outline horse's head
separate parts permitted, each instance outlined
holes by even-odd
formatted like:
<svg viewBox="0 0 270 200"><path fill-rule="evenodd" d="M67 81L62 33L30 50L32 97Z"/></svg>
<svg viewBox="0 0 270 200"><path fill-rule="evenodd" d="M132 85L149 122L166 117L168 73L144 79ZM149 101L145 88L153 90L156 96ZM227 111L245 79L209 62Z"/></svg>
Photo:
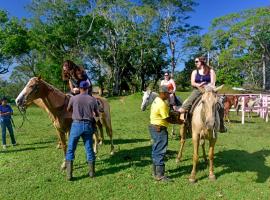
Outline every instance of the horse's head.
<svg viewBox="0 0 270 200"><path fill-rule="evenodd" d="M149 90L145 91L143 91L143 95L142 99L141 110L144 111L146 111L144 110L148 107L147 106L151 104L155 98L156 96L157 98L158 94Z"/></svg>
<svg viewBox="0 0 270 200"><path fill-rule="evenodd" d="M152 92L148 90L147 91L143 91L143 95L142 99L141 110L144 111L145 111L145 110L150 103L149 104L151 94Z"/></svg>
<svg viewBox="0 0 270 200"><path fill-rule="evenodd" d="M24 88L17 97L16 100L16 102L17 106L22 107L26 107L30 105L33 101L41 97L42 97L42 95L46 94L45 87L44 89L44 84L42 84L42 81L40 77L34 77L30 79Z"/></svg>
<svg viewBox="0 0 270 200"><path fill-rule="evenodd" d="M214 129L216 115L216 111L217 107L218 99L217 91L223 87L223 86L216 88L212 86L209 86L204 89L201 101L202 103L202 111L201 116L204 123L207 129Z"/></svg>
<svg viewBox="0 0 270 200"><path fill-rule="evenodd" d="M233 97L233 102L234 108L236 108L238 104L238 98L235 94Z"/></svg>

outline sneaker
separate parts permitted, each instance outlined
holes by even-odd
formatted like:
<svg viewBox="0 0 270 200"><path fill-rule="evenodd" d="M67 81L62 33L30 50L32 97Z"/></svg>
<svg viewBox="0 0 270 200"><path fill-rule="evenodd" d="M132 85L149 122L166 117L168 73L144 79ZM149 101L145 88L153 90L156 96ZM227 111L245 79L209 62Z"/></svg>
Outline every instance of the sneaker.
<svg viewBox="0 0 270 200"><path fill-rule="evenodd" d="M7 146L5 145L1 146L4 148L2 149L7 149Z"/></svg>

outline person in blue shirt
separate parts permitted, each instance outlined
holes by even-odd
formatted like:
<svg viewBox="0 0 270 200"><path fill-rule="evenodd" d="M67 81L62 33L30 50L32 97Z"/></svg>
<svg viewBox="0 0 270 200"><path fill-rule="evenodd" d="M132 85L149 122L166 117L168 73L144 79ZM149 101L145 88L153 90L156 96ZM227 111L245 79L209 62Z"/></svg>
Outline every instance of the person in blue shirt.
<svg viewBox="0 0 270 200"><path fill-rule="evenodd" d="M0 106L0 117L2 133L2 141L3 149L5 149L7 148L6 141L6 129L8 129L10 135L11 141L13 146L16 146L16 142L14 134L11 119L12 121L11 116L13 113L13 111L10 105L7 104L7 98L4 97L2 100L2 104Z"/></svg>

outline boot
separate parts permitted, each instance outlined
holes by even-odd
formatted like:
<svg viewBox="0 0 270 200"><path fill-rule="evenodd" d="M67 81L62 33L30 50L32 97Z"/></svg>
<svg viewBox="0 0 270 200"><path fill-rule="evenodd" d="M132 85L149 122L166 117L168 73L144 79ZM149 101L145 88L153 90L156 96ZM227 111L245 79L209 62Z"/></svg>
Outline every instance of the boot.
<svg viewBox="0 0 270 200"><path fill-rule="evenodd" d="M95 174L95 161L88 161L89 173L88 173L90 178L93 178Z"/></svg>
<svg viewBox="0 0 270 200"><path fill-rule="evenodd" d="M156 166L156 175L155 179L158 181L161 181L168 182L172 180L170 179L164 175L165 173L165 165L160 165L162 166Z"/></svg>
<svg viewBox="0 0 270 200"><path fill-rule="evenodd" d="M227 129L224 124L224 108L222 107L220 107L218 111L219 112L220 122L220 128L219 132L222 133L228 132L227 131Z"/></svg>
<svg viewBox="0 0 270 200"><path fill-rule="evenodd" d="M152 176L155 177L156 177L157 173L156 175L156 165L152 164Z"/></svg>
<svg viewBox="0 0 270 200"><path fill-rule="evenodd" d="M73 174L72 176L73 170L73 161L66 161L66 166L67 176L67 180L70 181L73 179Z"/></svg>

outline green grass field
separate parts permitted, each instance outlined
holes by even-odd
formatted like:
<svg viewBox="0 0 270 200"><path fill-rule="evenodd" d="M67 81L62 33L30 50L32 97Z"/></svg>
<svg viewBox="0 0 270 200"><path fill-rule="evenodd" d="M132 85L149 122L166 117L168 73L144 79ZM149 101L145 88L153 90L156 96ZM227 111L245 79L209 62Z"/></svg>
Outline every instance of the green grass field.
<svg viewBox="0 0 270 200"><path fill-rule="evenodd" d="M27 112L28 120L20 130L16 129L15 131L17 141L20 145L16 147L9 146L7 150L0 150L0 200L5 199L108 199L214 199L251 199L270 199L270 125L259 118L255 117L244 125L240 124L240 117L231 112L232 122L229 126L229 134L219 134L215 152L215 172L217 179L214 183L208 180L208 168L203 163L201 157L197 177L199 181L195 184L189 184L188 179L192 166L192 143L190 138L187 140L182 161L178 166L174 161L179 147L179 140L170 138L166 166L166 174L173 179L174 183L157 183L151 176L151 151L148 128L149 118L149 109L145 112L140 112L141 94L136 94L130 96L110 99L114 141L116 152L114 156L109 155L110 147L108 143L108 137L105 137L105 145L101 146L100 150L97 156L96 175L94 179L87 178L87 165L85 161L85 154L82 142L79 143L76 153L74 172L75 181L69 183L65 179L65 173L60 170L60 166L63 160L62 150L56 149L57 137L54 129L46 113L35 107L30 107ZM21 122L21 118L15 108L14 121L18 126ZM185 98L187 93L180 95Z"/></svg>

